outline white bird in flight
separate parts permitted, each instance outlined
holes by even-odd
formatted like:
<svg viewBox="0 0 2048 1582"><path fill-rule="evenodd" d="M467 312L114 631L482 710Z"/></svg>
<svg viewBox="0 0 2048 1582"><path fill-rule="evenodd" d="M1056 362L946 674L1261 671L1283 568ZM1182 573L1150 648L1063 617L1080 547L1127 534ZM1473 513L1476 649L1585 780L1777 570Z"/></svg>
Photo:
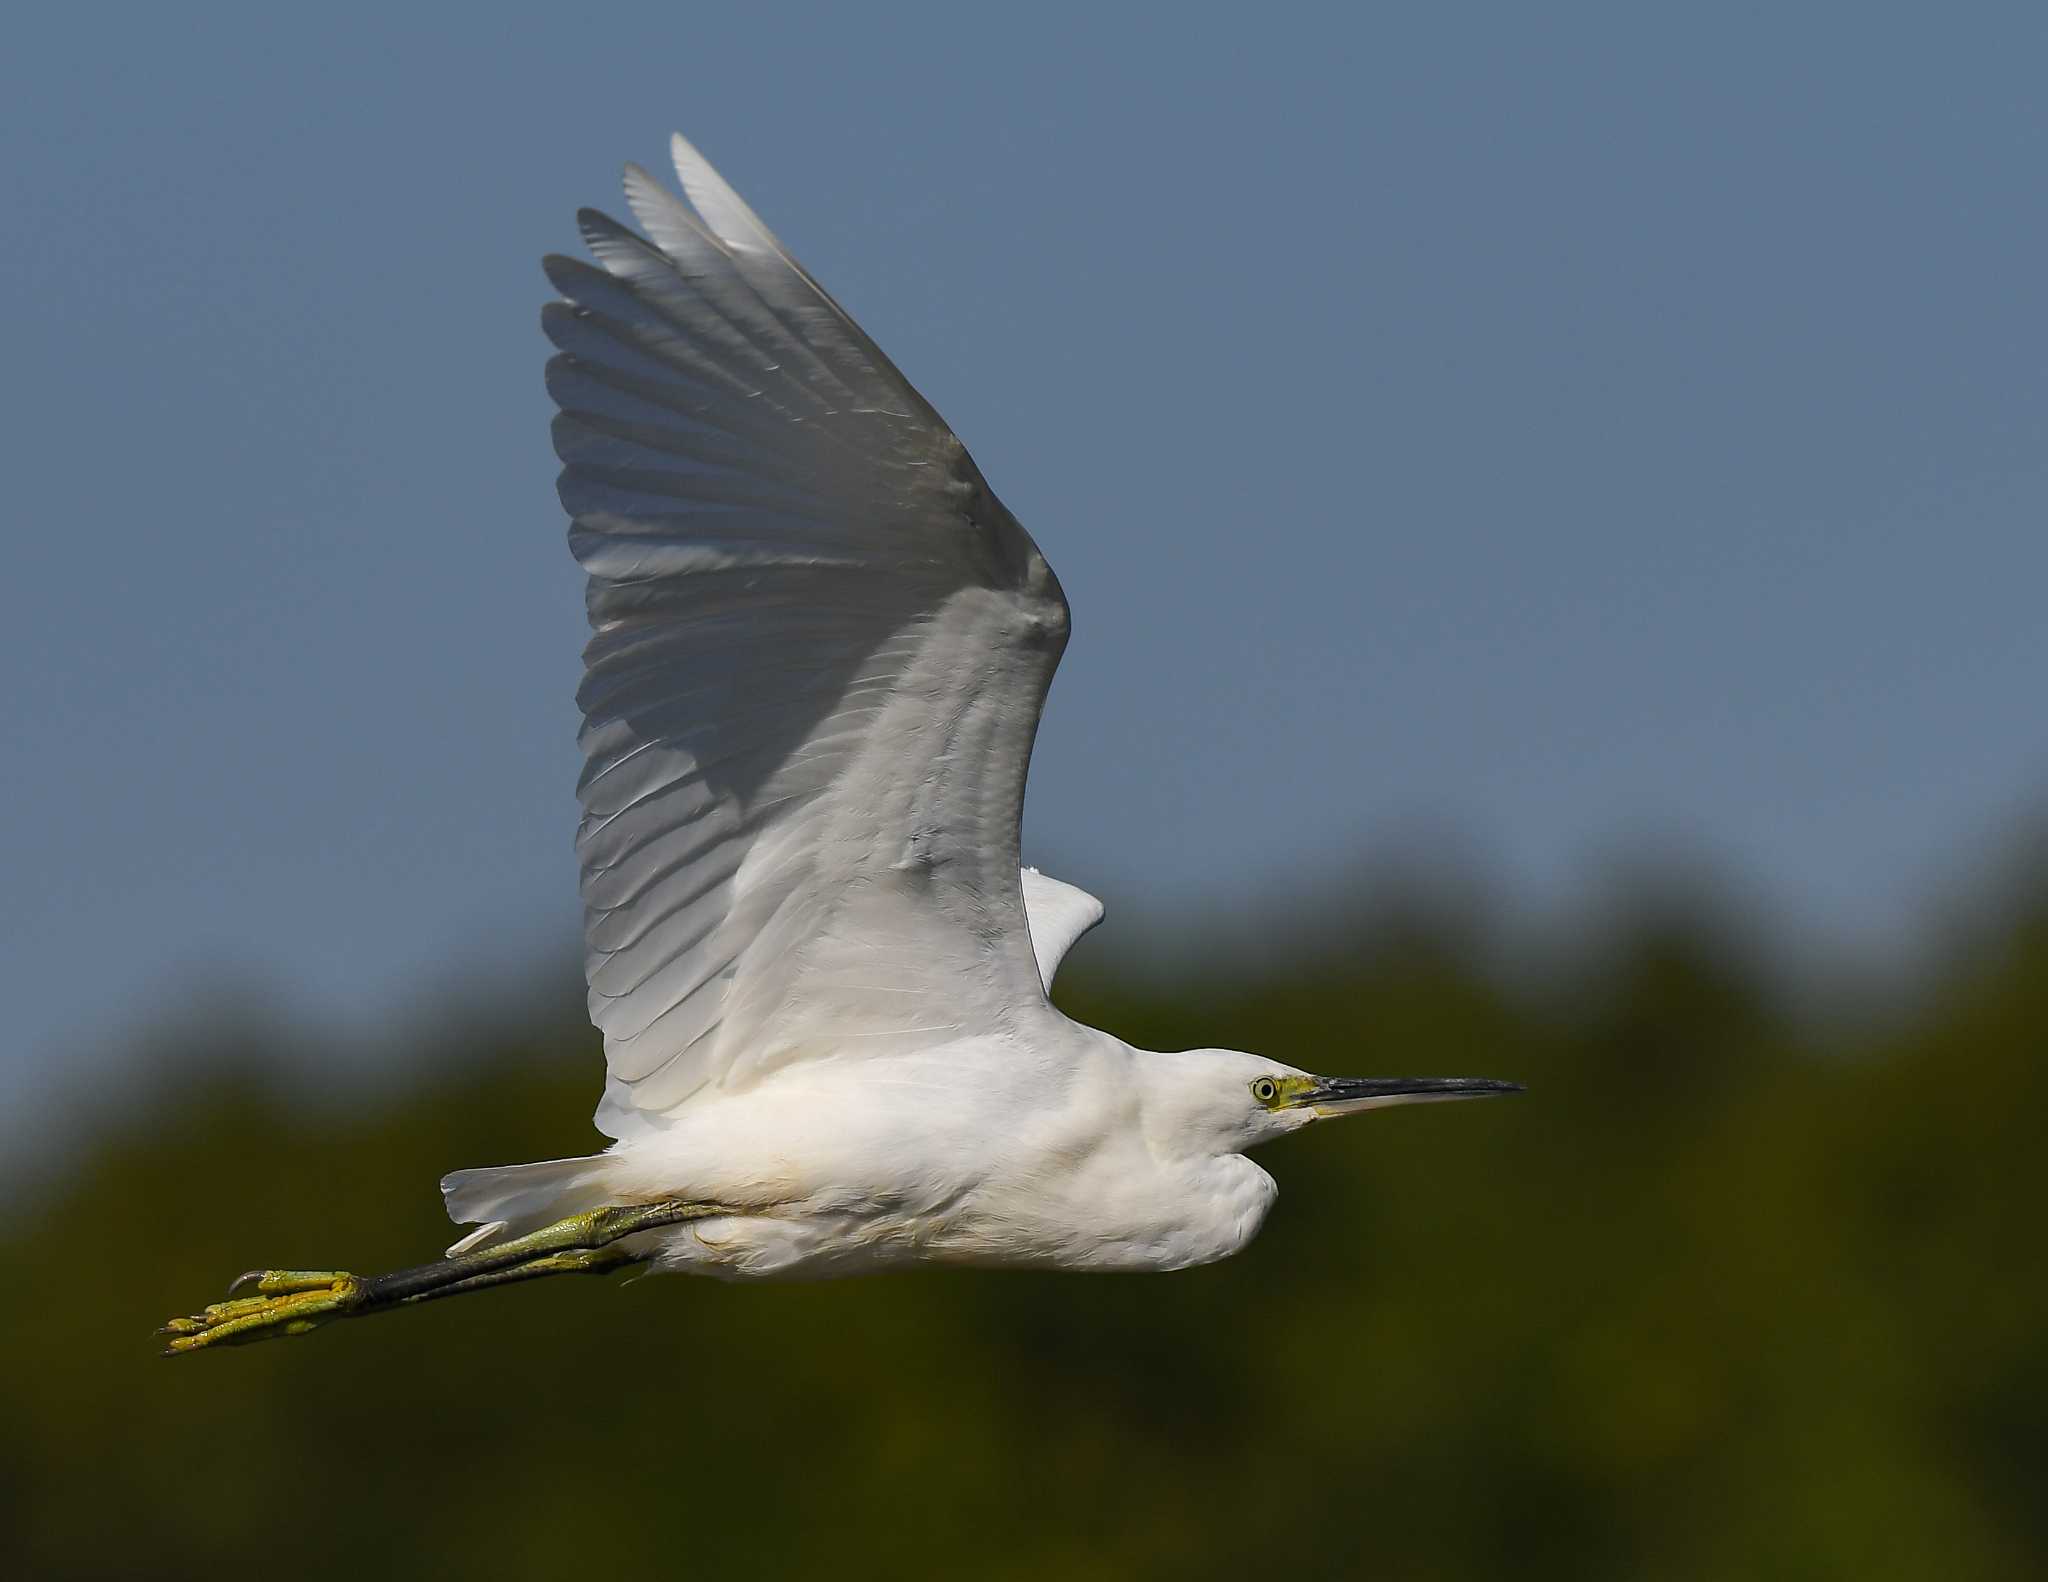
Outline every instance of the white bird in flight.
<svg viewBox="0 0 2048 1582"><path fill-rule="evenodd" d="M588 574L579 837L589 1003L609 1068L595 1123L615 1142L596 1156L454 1172L441 1183L452 1220L475 1227L436 1262L374 1278L327 1270L252 1270L217 1304L165 1326L170 1352L303 1332L329 1321L548 1274L648 1265L733 1279L826 1277L926 1263L1173 1270L1231 1256L1257 1234L1278 1188L1245 1151L1329 1116L1517 1089L1494 1079L1324 1077L1235 1050L1147 1051L1066 1018L1047 997L1061 958L1104 910L1093 896L1020 865L1021 798L1039 714L1069 631L1069 608L1051 568L942 419L680 135L671 148L688 206L634 165L624 191L643 235L587 209L579 226L597 265L550 256L543 329L559 350L547 368L571 550Z"/></svg>

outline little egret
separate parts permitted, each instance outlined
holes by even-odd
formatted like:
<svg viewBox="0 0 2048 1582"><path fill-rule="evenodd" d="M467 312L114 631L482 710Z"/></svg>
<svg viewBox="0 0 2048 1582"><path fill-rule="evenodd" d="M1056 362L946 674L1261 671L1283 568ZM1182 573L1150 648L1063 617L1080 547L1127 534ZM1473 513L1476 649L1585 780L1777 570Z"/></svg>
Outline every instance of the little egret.
<svg viewBox="0 0 2048 1582"><path fill-rule="evenodd" d="M595 264L550 256L543 328L559 351L546 368L572 553L588 574L579 837L589 1002L609 1068L595 1123L614 1143L598 1156L456 1171L441 1183L450 1218L472 1228L440 1261L374 1278L334 1271L252 1270L220 1302L165 1326L170 1353L308 1331L328 1321L551 1274L648 1265L733 1279L823 1277L923 1263L1173 1270L1233 1255L1261 1228L1277 1186L1245 1151L1328 1116L1516 1090L1489 1079L1324 1077L1245 1052L1148 1052L1066 1018L1047 997L1062 956L1103 914L1095 897L1020 865L1020 805L1040 710L1069 632L1069 609L1052 569L940 417L697 152L678 135L671 146L687 205L634 165L624 182L641 235L592 210L578 216Z"/></svg>

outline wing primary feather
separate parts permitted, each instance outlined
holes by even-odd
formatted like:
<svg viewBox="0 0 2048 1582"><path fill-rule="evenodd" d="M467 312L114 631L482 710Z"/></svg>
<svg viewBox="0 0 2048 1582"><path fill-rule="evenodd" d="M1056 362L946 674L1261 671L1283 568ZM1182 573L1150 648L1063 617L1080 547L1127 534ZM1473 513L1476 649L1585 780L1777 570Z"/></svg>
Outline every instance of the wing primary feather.
<svg viewBox="0 0 2048 1582"><path fill-rule="evenodd" d="M851 316L782 245L766 225L680 132L671 134L671 159L687 194L710 225L731 245L735 237L748 238L751 244L770 254L839 325L869 362L879 383L893 386L915 406L914 419L946 432L946 424Z"/></svg>
<svg viewBox="0 0 2048 1582"><path fill-rule="evenodd" d="M858 401L857 391L805 337L801 329L784 318L742 261L735 261L685 205L636 164L627 165L625 187L630 207L655 244L677 262L708 249L716 250L722 268L684 276L748 327L757 341L772 341L775 353L802 361L815 381L832 386L844 401Z"/></svg>

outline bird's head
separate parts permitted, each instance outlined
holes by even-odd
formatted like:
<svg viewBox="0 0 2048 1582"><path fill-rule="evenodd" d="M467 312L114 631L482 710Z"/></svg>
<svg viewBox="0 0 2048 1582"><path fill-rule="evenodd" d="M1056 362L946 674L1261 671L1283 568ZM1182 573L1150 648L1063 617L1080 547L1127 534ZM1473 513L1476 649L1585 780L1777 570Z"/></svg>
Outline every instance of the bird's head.
<svg viewBox="0 0 2048 1582"><path fill-rule="evenodd" d="M1218 1152L1241 1152L1300 1129L1317 1120L1398 1105L1466 1099L1523 1091L1520 1083L1484 1078L1338 1077L1315 1075L1264 1057L1236 1051L1207 1049L1160 1057L1155 1092L1170 1125Z"/></svg>

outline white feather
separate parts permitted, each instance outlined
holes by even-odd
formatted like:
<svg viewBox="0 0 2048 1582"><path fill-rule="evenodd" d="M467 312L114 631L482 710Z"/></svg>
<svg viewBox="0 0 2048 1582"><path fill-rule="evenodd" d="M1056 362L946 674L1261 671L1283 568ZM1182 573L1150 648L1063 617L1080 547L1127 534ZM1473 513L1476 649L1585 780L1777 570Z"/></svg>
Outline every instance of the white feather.
<svg viewBox="0 0 2048 1582"><path fill-rule="evenodd" d="M1023 897L1042 983L1049 992L1059 966L1074 943L1104 918L1104 904L1088 892L1027 867L1021 875Z"/></svg>

